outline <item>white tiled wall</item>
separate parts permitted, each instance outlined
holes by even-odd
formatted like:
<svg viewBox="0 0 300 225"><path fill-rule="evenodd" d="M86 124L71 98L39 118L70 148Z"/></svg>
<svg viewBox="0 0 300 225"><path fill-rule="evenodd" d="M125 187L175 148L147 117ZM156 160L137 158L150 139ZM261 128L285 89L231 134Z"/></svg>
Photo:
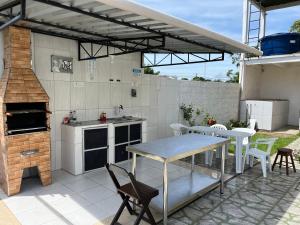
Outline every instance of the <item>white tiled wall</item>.
<svg viewBox="0 0 300 225"><path fill-rule="evenodd" d="M52 139L52 165L53 169L61 169L61 124L63 117L67 116L70 110L76 110L78 119L81 120L94 120L98 118L100 113L104 111L110 116L114 116L114 112L113 107L121 104L125 107L124 114L129 115L143 117L148 120L148 140L172 135L169 124L175 122L180 121L179 105L182 103L192 103L208 111L216 117L220 123L226 122L230 119L237 118L239 97L239 85L235 84L179 81L163 77L148 75L144 75L141 77L134 77L132 74L132 68L139 67L140 59L140 54L133 54L115 57L100 59L95 62L96 64L95 72L91 71L89 61L77 62L77 46L76 42L59 38L35 34L33 36L33 66L36 73L42 84L50 97L50 106L53 113L51 124L52 129L51 133ZM50 70L50 58L52 54L63 56L69 56L74 58L74 74L52 73ZM137 89L137 97L133 99L130 95L130 91L133 87ZM110 77L115 80L120 78L121 82L109 82Z"/></svg>

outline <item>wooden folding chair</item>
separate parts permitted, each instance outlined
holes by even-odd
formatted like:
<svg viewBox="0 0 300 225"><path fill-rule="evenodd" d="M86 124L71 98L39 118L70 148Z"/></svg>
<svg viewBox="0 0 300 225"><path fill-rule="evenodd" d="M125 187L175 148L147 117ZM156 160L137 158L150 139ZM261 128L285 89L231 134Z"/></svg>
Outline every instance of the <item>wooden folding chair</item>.
<svg viewBox="0 0 300 225"><path fill-rule="evenodd" d="M116 165L111 164L107 164L106 167L111 177L119 195L120 195L123 201L114 218L111 223L111 225L116 225L125 207L126 207L131 215L138 215L134 225L139 225L142 219L152 225L157 225L149 208L150 201L159 194L158 190L147 185L137 181L132 173L128 172L127 170ZM115 173L120 173L130 179L130 182L124 185L121 185L116 177ZM141 209L139 213L140 214L136 214L129 203L133 204ZM148 218L144 217L144 214L146 214Z"/></svg>

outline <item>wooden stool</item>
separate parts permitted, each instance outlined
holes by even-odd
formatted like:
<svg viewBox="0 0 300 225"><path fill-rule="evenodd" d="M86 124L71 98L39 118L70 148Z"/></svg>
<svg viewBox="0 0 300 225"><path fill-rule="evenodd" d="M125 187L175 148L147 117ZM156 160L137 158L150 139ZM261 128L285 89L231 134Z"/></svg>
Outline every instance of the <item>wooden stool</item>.
<svg viewBox="0 0 300 225"><path fill-rule="evenodd" d="M290 162L295 173L296 171L296 170L293 158L293 150L291 149L285 148L281 148L280 150L279 148L274 162L272 167L272 171L273 171L276 164L279 164L279 168L283 167L282 166L283 157L285 157L286 174L289 175L289 164ZM280 156L280 163L277 163L278 156ZM291 159L291 162L288 161L288 157L292 158Z"/></svg>

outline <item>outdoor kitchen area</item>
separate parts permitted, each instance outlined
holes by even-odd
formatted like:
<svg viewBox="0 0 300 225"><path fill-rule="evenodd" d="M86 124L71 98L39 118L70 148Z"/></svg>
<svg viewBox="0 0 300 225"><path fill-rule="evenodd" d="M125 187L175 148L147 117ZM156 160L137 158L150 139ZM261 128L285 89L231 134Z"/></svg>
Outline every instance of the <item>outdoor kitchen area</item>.
<svg viewBox="0 0 300 225"><path fill-rule="evenodd" d="M41 225L125 225L136 224L167 225L226 224L273 225L268 218L282 199L298 198L296 184L299 183L297 156L293 155L292 144L300 140L299 134L282 136L270 132L290 123L290 110L291 100L280 96L276 99L253 97L255 85L241 89L240 83L189 80L157 73L152 68L164 66L176 68L182 65L202 63L213 66L227 59L228 54L248 54L260 57L263 53L259 50L218 33L128 0L0 0L0 59L0 110L0 225ZM241 99L248 90L250 95ZM282 161L286 163L281 171Z"/></svg>

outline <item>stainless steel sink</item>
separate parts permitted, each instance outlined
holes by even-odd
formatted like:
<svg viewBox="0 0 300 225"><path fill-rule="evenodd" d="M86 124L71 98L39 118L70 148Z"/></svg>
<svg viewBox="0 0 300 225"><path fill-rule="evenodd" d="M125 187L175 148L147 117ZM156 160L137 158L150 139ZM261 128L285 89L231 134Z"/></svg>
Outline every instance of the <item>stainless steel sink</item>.
<svg viewBox="0 0 300 225"><path fill-rule="evenodd" d="M124 117L109 118L108 121L112 123L123 123L135 121L141 120L140 119L129 116L122 116Z"/></svg>

